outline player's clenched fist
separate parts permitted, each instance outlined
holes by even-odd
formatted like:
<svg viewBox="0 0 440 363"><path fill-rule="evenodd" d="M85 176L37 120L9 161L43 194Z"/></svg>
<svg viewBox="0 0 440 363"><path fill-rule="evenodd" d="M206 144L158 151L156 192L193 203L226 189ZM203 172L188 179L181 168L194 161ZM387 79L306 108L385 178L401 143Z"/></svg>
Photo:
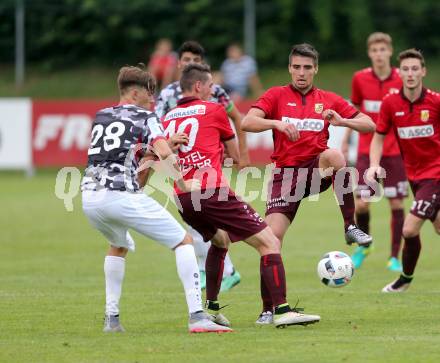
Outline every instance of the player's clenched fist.
<svg viewBox="0 0 440 363"><path fill-rule="evenodd" d="M374 167L370 167L367 171L366 179L370 182L374 182L378 180L376 179L381 179L385 178L385 171L382 167L378 166Z"/></svg>
<svg viewBox="0 0 440 363"><path fill-rule="evenodd" d="M175 134L169 138L168 142L170 147L174 153L182 144L188 144L189 140L189 138L187 134L185 133L177 133Z"/></svg>
<svg viewBox="0 0 440 363"><path fill-rule="evenodd" d="M290 141L297 141L300 137L299 131L297 129L293 124L282 122L277 121L275 124L275 128L286 135Z"/></svg>
<svg viewBox="0 0 440 363"><path fill-rule="evenodd" d="M345 126L344 119L335 111L331 109L326 109L328 110L324 110L322 114L323 118L327 120L331 125L338 126Z"/></svg>

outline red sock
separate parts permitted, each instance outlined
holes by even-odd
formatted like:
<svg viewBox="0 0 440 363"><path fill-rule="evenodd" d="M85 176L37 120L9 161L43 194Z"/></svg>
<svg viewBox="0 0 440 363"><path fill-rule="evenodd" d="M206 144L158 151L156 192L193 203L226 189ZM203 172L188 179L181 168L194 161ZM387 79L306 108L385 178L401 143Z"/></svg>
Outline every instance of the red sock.
<svg viewBox="0 0 440 363"><path fill-rule="evenodd" d="M268 311L272 312L273 310L272 300L270 292L267 286L263 277L261 267L260 269L260 286L261 296L263 304L263 312L267 312Z"/></svg>
<svg viewBox="0 0 440 363"><path fill-rule="evenodd" d="M408 238L404 238L404 242L405 241L402 253L402 259L403 273L409 277L413 275L419 256L421 248L421 242L420 237L418 234L417 236Z"/></svg>
<svg viewBox="0 0 440 363"><path fill-rule="evenodd" d="M356 223L359 228L360 229L364 232L368 234L369 234L369 226L370 214L368 210L366 213L356 213Z"/></svg>
<svg viewBox="0 0 440 363"><path fill-rule="evenodd" d="M344 168L333 174L334 186L334 191L337 198L344 221L345 231L349 225L355 224L354 217L355 207L354 198L352 190L352 186L350 170L349 168ZM340 178L341 173L345 173L343 175L342 185L335 185L335 180L340 184L341 176ZM349 193L347 189L351 190Z"/></svg>
<svg viewBox="0 0 440 363"><path fill-rule="evenodd" d="M217 300L221 285L224 267L224 260L227 253L228 249L220 248L215 246L212 243L210 248L209 248L205 266L206 278L206 299L211 301L215 301Z"/></svg>
<svg viewBox="0 0 440 363"><path fill-rule="evenodd" d="M272 301L272 305L275 307L282 304L286 304L286 285L285 272L281 256L280 254L267 254L269 255L262 256L260 262L260 271L261 275L270 294Z"/></svg>
<svg viewBox="0 0 440 363"><path fill-rule="evenodd" d="M397 258L399 254L401 244L403 224L404 224L404 209L398 209L396 210L392 210L391 223L391 257Z"/></svg>

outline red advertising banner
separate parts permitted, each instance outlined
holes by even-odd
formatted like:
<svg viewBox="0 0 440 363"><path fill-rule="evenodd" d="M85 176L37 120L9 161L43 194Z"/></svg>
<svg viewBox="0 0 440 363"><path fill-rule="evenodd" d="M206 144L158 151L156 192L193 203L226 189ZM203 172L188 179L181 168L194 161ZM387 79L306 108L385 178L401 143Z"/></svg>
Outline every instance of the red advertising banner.
<svg viewBox="0 0 440 363"><path fill-rule="evenodd" d="M87 150L89 146L91 126L96 113L100 109L114 104L113 101L42 101L34 100L32 106L32 147L33 163L34 167L50 166L85 165L87 161Z"/></svg>
<svg viewBox="0 0 440 363"><path fill-rule="evenodd" d="M110 100L96 101L85 101L81 100L69 101L45 101L33 100L32 105L32 162L35 167L62 166L74 165L79 166L85 165L87 161L87 150L89 146L91 126L96 113L100 109L113 105L115 101ZM248 133L248 146L252 164L266 164L270 162L270 156L272 149L272 141L270 132L256 134ZM236 105L244 115L254 102L246 101Z"/></svg>

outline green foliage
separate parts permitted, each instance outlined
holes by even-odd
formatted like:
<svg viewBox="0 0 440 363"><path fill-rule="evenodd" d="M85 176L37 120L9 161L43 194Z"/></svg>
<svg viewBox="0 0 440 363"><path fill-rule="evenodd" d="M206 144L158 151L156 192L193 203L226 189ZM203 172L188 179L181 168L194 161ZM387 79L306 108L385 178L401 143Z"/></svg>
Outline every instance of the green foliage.
<svg viewBox="0 0 440 363"><path fill-rule="evenodd" d="M183 40L198 39L208 51L210 63L217 68L224 58L224 50L229 43L243 40L243 1L224 0L220 3L213 0L133 0L126 2L115 0L24 0L26 12L26 52L28 61L41 64L47 69L62 68L85 63L119 65L147 60L156 40L162 37L172 38L176 49ZM429 56L438 56L440 52L440 38L437 30L440 17L440 2L435 0L312 0L307 2L296 0L260 0L256 2L257 24L257 59L262 66L285 65L289 48L292 44L306 41L314 44L325 59L337 60L363 57L365 53L365 40L369 33L379 30L389 32L395 40L395 48L399 50L409 46L421 48ZM14 7L17 0L3 0L0 4L0 63L12 62L14 55Z"/></svg>
<svg viewBox="0 0 440 363"><path fill-rule="evenodd" d="M113 66L78 67L54 71L45 71L38 67L28 67L26 81L22 88L15 88L13 67L0 67L0 73L6 75L0 78L0 97L30 97L42 99L113 99L117 97L116 76L118 68ZM315 80L318 87L332 91L349 98L351 79L354 72L368 65L366 57L362 62L329 62L325 60L321 61L318 74ZM260 75L264 88L282 84L290 83L290 76L287 70L287 55L279 58L285 63L280 67L270 66L260 69ZM440 62L433 59L427 59L428 74L424 81L424 86L439 91L440 77Z"/></svg>

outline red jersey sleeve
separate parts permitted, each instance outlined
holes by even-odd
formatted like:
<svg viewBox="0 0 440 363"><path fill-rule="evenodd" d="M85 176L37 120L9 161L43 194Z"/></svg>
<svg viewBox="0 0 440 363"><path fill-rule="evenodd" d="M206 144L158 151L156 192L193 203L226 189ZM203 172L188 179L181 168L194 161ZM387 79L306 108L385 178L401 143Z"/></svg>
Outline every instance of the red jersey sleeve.
<svg viewBox="0 0 440 363"><path fill-rule="evenodd" d="M273 111L275 108L277 98L276 95L276 88L271 88L265 92L257 101L256 103L252 105L252 107L261 109L265 114L265 117L270 119L274 118L273 113Z"/></svg>
<svg viewBox="0 0 440 363"><path fill-rule="evenodd" d="M341 115L341 117L351 119L355 117L359 112L359 111L348 102L340 96L339 96L335 94L334 97L333 109Z"/></svg>
<svg viewBox="0 0 440 363"><path fill-rule="evenodd" d="M351 92L351 101L354 105L359 106L361 105L362 101L361 87L360 86L357 74L355 74L352 79Z"/></svg>
<svg viewBox="0 0 440 363"><path fill-rule="evenodd" d="M382 103L381 106L378 120L376 126L376 132L384 135L388 133L390 129L392 124L391 121L391 117L392 113L390 109L390 103L388 98L385 98Z"/></svg>
<svg viewBox="0 0 440 363"><path fill-rule="evenodd" d="M231 127L229 120L229 119L225 110L224 107L221 106L220 105L216 111L217 119L215 125L219 131L221 140L226 141L231 139L235 137L235 134Z"/></svg>

